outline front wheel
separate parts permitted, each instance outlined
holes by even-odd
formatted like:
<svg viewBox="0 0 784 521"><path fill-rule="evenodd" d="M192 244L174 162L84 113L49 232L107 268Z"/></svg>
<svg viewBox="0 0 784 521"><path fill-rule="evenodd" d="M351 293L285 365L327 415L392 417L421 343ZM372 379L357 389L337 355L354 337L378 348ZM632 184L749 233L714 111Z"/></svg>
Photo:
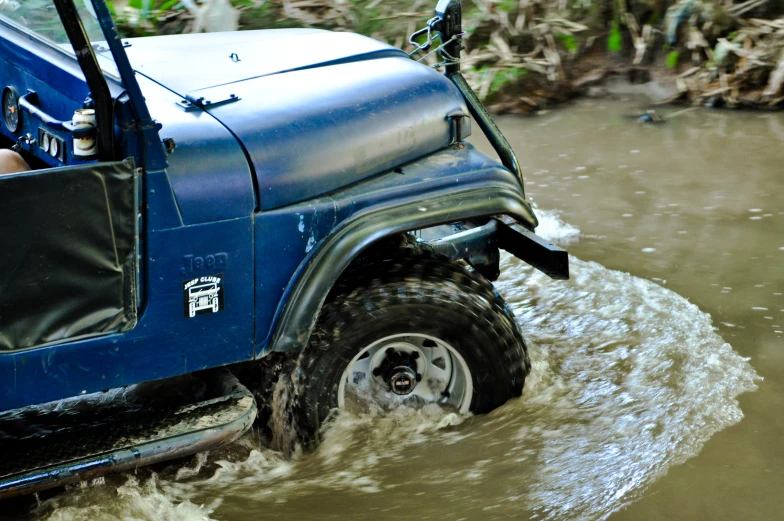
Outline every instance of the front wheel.
<svg viewBox="0 0 784 521"><path fill-rule="evenodd" d="M325 303L307 348L301 357L298 407L300 428L316 442L320 428L333 409L364 410L375 405L384 409L401 404L416 406L437 403L461 413L485 413L520 395L530 366L525 344L513 316L501 297L484 278L448 261L429 257L417 257L380 262L348 272L336 286Z"/></svg>

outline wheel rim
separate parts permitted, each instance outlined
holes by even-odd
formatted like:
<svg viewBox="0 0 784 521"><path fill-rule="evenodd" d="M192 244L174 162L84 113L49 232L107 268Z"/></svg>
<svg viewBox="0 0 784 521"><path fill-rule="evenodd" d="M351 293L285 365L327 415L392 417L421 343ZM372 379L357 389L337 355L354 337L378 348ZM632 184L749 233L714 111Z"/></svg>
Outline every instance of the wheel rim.
<svg viewBox="0 0 784 521"><path fill-rule="evenodd" d="M338 390L338 407L342 409L359 410L367 408L368 402L387 409L402 404L416 406L435 403L456 409L459 413L466 413L470 410L473 388L471 373L465 360L452 346L440 339L428 335L409 333L385 337L361 349L344 370ZM405 379L404 373L421 375L421 380L412 383L412 390L404 394L393 392L392 387Z"/></svg>

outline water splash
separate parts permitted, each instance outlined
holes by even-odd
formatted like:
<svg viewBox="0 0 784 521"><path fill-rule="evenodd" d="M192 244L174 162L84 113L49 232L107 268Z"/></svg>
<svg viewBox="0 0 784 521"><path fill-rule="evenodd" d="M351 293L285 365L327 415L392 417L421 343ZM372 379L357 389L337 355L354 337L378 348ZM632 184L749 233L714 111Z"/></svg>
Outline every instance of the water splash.
<svg viewBox="0 0 784 521"><path fill-rule="evenodd" d="M159 482L155 475L141 481L134 476L128 474L118 486L116 480L107 480L100 478L70 487L68 492L40 504L35 517L49 521L110 521L129 520L188 521L210 521L213 510L221 503L220 499L214 499L211 504L198 506L186 500L181 502L174 501L159 489Z"/></svg>
<svg viewBox="0 0 784 521"><path fill-rule="evenodd" d="M571 257L571 281L553 281L508 255L502 261L502 278L496 283L514 311L527 338L533 366L522 397L485 416L463 417L429 406L419 410L400 408L384 416L340 414L315 453L286 458L260 446L250 434L231 446L193 459L184 469L181 462L146 478L130 476L74 487L37 507L38 519L257 519L260 511L284 518L333 517L345 519L410 517L425 518L589 520L602 519L637 498L657 478L699 452L710 436L743 418L736 396L755 389L758 377L750 365L714 332L710 316L677 294L658 284ZM563 222L555 212L539 211L541 235L560 245L578 241L580 230Z"/></svg>
<svg viewBox="0 0 784 521"><path fill-rule="evenodd" d="M555 285L509 257L505 261L505 279L498 283L532 340L531 358L536 361L526 398L513 404L503 413L507 418L533 416L537 420L520 426L515 438L537 447L537 464L527 499L545 519L597 519L605 517L639 495L646 485L665 473L669 467L696 455L712 434L739 421L743 416L735 396L756 389L756 375L747 360L741 357L715 333L709 316L680 296L652 282L607 269L595 263L571 258L572 278L567 284Z"/></svg>
<svg viewBox="0 0 784 521"><path fill-rule="evenodd" d="M581 234L578 228L563 221L560 214L557 210L543 210L534 205L534 209L539 222L536 231L537 235L545 239L561 246L565 246L578 242Z"/></svg>

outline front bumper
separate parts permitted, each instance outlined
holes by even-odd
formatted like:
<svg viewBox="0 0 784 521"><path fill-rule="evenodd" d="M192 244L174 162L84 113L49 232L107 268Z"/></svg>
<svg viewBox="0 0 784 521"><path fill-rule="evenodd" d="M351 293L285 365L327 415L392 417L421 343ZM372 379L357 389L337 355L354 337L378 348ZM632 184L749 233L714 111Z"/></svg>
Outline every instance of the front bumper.
<svg viewBox="0 0 784 521"><path fill-rule="evenodd" d="M564 280L569 279L568 253L522 226L509 216L492 217L487 223L426 243L432 250L453 260L464 259L493 281L498 276L498 248L503 249L554 279Z"/></svg>

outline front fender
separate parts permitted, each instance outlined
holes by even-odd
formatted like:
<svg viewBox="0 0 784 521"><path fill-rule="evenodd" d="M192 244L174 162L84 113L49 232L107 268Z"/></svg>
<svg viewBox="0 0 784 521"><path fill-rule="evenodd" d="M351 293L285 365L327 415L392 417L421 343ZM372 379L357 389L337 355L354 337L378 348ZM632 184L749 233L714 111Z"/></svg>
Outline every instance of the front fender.
<svg viewBox="0 0 784 521"><path fill-rule="evenodd" d="M332 287L344 270L361 252L382 239L408 231L468 219L502 214L510 216L530 229L534 228L537 222L532 210L521 194L508 185L498 183L446 194L442 193L412 200L394 206L372 207L356 214L339 225L309 260L293 283L273 335L269 351L298 352L305 347L322 305Z"/></svg>

